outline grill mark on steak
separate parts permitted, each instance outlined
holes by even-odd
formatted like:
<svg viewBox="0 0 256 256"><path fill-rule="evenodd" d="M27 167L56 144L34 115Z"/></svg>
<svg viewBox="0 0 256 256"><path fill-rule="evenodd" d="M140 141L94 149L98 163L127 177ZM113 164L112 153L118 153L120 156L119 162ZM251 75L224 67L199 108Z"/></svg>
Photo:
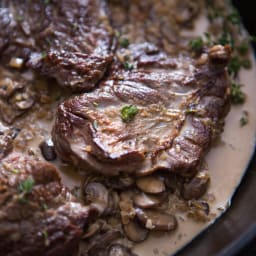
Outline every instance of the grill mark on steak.
<svg viewBox="0 0 256 256"><path fill-rule="evenodd" d="M33 159L32 158L15 154L11 154L0 163L0 229L0 248L1 254L8 256L21 256L25 255L54 256L62 255L69 256L73 255L77 250L79 241L84 229L87 225L92 212L89 207L83 206L75 200L68 190L61 184L59 176L55 167L51 164ZM20 191L21 184L29 178L35 180L31 190L32 191L25 194Z"/></svg>
<svg viewBox="0 0 256 256"><path fill-rule="evenodd" d="M229 81L225 70L225 66L230 58L230 47L215 46L209 50L207 63L200 66L196 66L196 60L186 57L172 58L160 51L155 49L153 53L148 54L147 49L156 47L146 43L138 45L130 45L130 61L137 66L133 70L127 71L123 68L122 64L117 61L107 79L101 83L100 88L91 93L81 95L67 100L59 106L56 121L52 133L57 152L63 160L83 165L106 175L117 175L123 172L134 173L138 175L146 175L156 170L163 169L185 176L192 176L195 172L212 139L219 134L223 126L223 120L229 108L229 99L228 95ZM120 116L120 111L124 105L137 105L139 112L130 123L123 122ZM211 55L214 47L214 57Z"/></svg>
<svg viewBox="0 0 256 256"><path fill-rule="evenodd" d="M95 85L103 76L112 59L111 49L112 41L112 28L110 27L106 13L106 7L104 1L96 0L78 0L72 1L66 0L62 1L52 0L48 4L44 1L31 1L27 0L23 1L12 0L12 1L3 0L0 4L0 37L0 55L2 63L7 65L12 57L18 57L22 58L26 61L25 66L39 70L41 74L51 77L56 78L59 84L68 87L76 91L82 91L92 89Z"/></svg>

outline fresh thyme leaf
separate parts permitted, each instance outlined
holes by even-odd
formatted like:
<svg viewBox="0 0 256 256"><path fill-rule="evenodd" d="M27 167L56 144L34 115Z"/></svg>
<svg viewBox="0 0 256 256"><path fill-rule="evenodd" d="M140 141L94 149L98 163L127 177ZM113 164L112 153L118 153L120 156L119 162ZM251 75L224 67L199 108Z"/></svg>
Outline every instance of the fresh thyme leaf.
<svg viewBox="0 0 256 256"><path fill-rule="evenodd" d="M19 173L19 170L16 169L12 169L12 173L17 174Z"/></svg>
<svg viewBox="0 0 256 256"><path fill-rule="evenodd" d="M131 70L135 67L134 66L133 64L126 61L125 63L124 61L124 65L123 63L125 70Z"/></svg>
<svg viewBox="0 0 256 256"><path fill-rule="evenodd" d="M242 43L238 46L237 47L237 51L242 55L244 55L248 53L249 49L248 43L244 43L246 42Z"/></svg>
<svg viewBox="0 0 256 256"><path fill-rule="evenodd" d="M230 75L237 76L238 73L242 67L246 69L250 69L251 67L251 61L248 59L241 59L237 56L234 56L230 61L228 65L228 71Z"/></svg>
<svg viewBox="0 0 256 256"><path fill-rule="evenodd" d="M34 179L30 177L25 180L19 183L21 184L18 185L18 189L19 193L26 194L24 195L31 193L33 189L34 185Z"/></svg>
<svg viewBox="0 0 256 256"><path fill-rule="evenodd" d="M48 209L48 205L45 203L43 203L42 206L43 210L47 211L46 210Z"/></svg>
<svg viewBox="0 0 256 256"><path fill-rule="evenodd" d="M241 66L245 68L246 69L250 69L251 67L251 61L248 59L243 59L245 60L241 60Z"/></svg>
<svg viewBox="0 0 256 256"><path fill-rule="evenodd" d="M192 51L196 52L200 52L202 50L204 43L202 37L197 37L199 38L196 38L190 41L189 44L190 47Z"/></svg>
<svg viewBox="0 0 256 256"><path fill-rule="evenodd" d="M204 35L206 39L206 45L210 46L212 43L212 37L210 33L206 32L204 32Z"/></svg>
<svg viewBox="0 0 256 256"><path fill-rule="evenodd" d="M249 117L248 112L247 111L243 111L242 115L240 119L240 126L242 127L246 125L247 123L248 125Z"/></svg>
<svg viewBox="0 0 256 256"><path fill-rule="evenodd" d="M233 12L227 16L227 20L229 21L234 25L239 25L241 22L240 16L238 11L237 10L233 10Z"/></svg>
<svg viewBox="0 0 256 256"><path fill-rule="evenodd" d="M230 45L233 50L234 48L234 44L235 46L234 39L230 33L226 31L225 30L217 41L217 43L222 45L224 46L228 44Z"/></svg>
<svg viewBox="0 0 256 256"><path fill-rule="evenodd" d="M209 7L208 10L208 18L210 22L213 22L216 18L223 17L224 14L223 9L217 9L213 7Z"/></svg>
<svg viewBox="0 0 256 256"><path fill-rule="evenodd" d="M47 230L43 230L42 233L44 239L45 245L46 246L48 246L50 242L49 240L49 236Z"/></svg>
<svg viewBox="0 0 256 256"><path fill-rule="evenodd" d="M47 53L45 51L41 53L41 58L44 59L47 57Z"/></svg>
<svg viewBox="0 0 256 256"><path fill-rule="evenodd" d="M121 117L124 122L128 122L132 120L139 111L137 107L133 105L128 105L130 106L124 106L121 110Z"/></svg>
<svg viewBox="0 0 256 256"><path fill-rule="evenodd" d="M251 42L256 42L256 36L250 36L249 39Z"/></svg>
<svg viewBox="0 0 256 256"><path fill-rule="evenodd" d="M241 90L241 85L236 83L232 83L231 86L231 102L234 104L243 104L245 101L246 97L245 93Z"/></svg>
<svg viewBox="0 0 256 256"><path fill-rule="evenodd" d="M230 75L237 76L238 73L241 68L241 62L239 58L239 57L236 56L232 58L231 59L228 65L228 71Z"/></svg>

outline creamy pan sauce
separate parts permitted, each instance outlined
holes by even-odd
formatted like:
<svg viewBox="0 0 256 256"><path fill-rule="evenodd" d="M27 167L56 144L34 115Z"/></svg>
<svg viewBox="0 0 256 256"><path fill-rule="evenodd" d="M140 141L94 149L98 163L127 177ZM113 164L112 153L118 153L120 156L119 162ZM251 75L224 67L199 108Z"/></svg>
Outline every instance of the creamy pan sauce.
<svg viewBox="0 0 256 256"><path fill-rule="evenodd" d="M254 151L256 130L256 115L255 117L256 102L254 98L255 93L256 73L255 62L252 60L254 64L252 70L241 72L241 81L245 84L244 91L247 95L247 100L244 106L232 107L230 112L227 117L224 131L221 137L221 141L214 146L207 155L206 160L211 177L211 182L208 194L213 194L215 198L211 205L211 212L217 216L207 223L197 223L188 219L184 216L178 218L179 228L173 233L158 237L151 237L142 244L137 245L135 251L142 256L169 255L175 252L187 244L212 223L230 206L231 202L232 196L240 183L247 168L249 162ZM245 126L241 128L239 124L239 120L243 110L247 110L249 114L249 123Z"/></svg>

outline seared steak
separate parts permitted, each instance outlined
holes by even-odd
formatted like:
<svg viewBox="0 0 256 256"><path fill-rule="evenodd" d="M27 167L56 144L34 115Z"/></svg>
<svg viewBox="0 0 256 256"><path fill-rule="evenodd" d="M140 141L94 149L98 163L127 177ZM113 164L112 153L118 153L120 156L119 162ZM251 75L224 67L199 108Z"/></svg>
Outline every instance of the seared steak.
<svg viewBox="0 0 256 256"><path fill-rule="evenodd" d="M66 0L60 1L56 0L46 1L40 0L34 1L26 0L22 1L16 0L2 0L0 3L0 55L2 63L8 65L12 58L21 58L26 66L37 69L43 74L47 76L56 78L59 84L70 87L74 90L87 90L93 88L94 86L104 74L107 67L112 59L110 51L112 40L112 30L108 22L104 1L98 0Z"/></svg>
<svg viewBox="0 0 256 256"><path fill-rule="evenodd" d="M77 250L79 239L83 231L87 224L90 213L90 208L83 206L74 200L71 195L62 185L58 174L54 166L45 162L37 161L33 159L15 154L11 154L9 157L4 159L0 164L0 247L1 255L10 256L32 256L36 255L41 256L71 256L75 254Z"/></svg>
<svg viewBox="0 0 256 256"><path fill-rule="evenodd" d="M153 45L145 43L146 44L130 45L128 51L130 55L125 57L130 61L122 63L117 62L113 67L109 75L94 92L74 97L63 102L58 108L56 121L52 133L57 152L63 160L85 166L90 170L95 170L106 175L117 175L121 173L134 173L138 175L145 175L158 170L165 170L178 173L184 176L192 176L196 171L201 159L215 136L219 134L223 127L223 119L229 110L229 82L225 68L230 57L230 47L217 45L211 48L198 59L194 59L187 57L172 58ZM123 51L127 54L127 48Z"/></svg>

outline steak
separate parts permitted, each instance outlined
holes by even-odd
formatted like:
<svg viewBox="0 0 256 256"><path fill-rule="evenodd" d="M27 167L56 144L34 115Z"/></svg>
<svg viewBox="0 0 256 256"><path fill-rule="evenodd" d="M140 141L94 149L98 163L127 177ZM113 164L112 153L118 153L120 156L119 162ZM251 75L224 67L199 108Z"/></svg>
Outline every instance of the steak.
<svg viewBox="0 0 256 256"><path fill-rule="evenodd" d="M11 154L0 163L0 243L0 247L1 255L10 256L32 256L36 255L41 256L71 256L75 254L77 250L79 241L84 229L87 225L91 212L89 207L83 206L73 198L69 191L61 184L59 176L54 165L27 157L15 154Z"/></svg>
<svg viewBox="0 0 256 256"><path fill-rule="evenodd" d="M112 59L111 53L112 37L112 30L107 19L104 1L98 0L76 0L72 1L68 0L60 1L55 0L47 1L40 0L36 1L3 0L0 4L0 57L3 64L8 65L13 58L22 58L24 66L39 70L41 74L55 78L59 84L69 87L74 90L82 91L91 89L101 79Z"/></svg>
<svg viewBox="0 0 256 256"><path fill-rule="evenodd" d="M229 80L225 68L229 60L231 52L230 47L217 45L206 51L199 59L181 56L176 58L171 57L151 44L146 43L130 45L129 49L124 49L125 54L129 51L128 62L121 62L117 60L108 76L95 91L68 99L59 105L52 135L56 151L63 160L106 175L118 175L122 173L132 173L139 176L148 174L158 170L164 170L186 176L192 176L196 171L211 142L223 129L223 120L229 109Z"/></svg>

